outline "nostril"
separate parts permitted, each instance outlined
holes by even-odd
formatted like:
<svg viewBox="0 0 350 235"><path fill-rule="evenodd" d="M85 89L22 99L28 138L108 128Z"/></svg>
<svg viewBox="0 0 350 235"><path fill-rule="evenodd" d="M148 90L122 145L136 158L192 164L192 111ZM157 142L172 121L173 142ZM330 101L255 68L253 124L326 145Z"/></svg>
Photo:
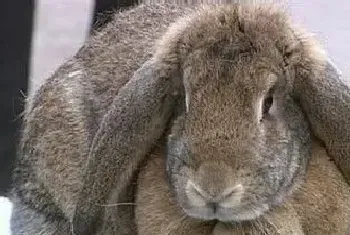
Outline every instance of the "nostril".
<svg viewBox="0 0 350 235"><path fill-rule="evenodd" d="M226 198L234 196L241 193L243 190L243 186L240 184L236 185L236 186L225 189L222 194L222 198Z"/></svg>
<svg viewBox="0 0 350 235"><path fill-rule="evenodd" d="M210 202L212 203L208 203L207 206L210 208L212 208L213 212L216 213L218 205L216 202Z"/></svg>
<svg viewBox="0 0 350 235"><path fill-rule="evenodd" d="M187 184L186 188L186 192L188 199L192 202L190 203L196 206L206 206L207 204L210 200L210 196L202 189L197 185L191 181L190 180Z"/></svg>
<svg viewBox="0 0 350 235"><path fill-rule="evenodd" d="M236 186L228 188L223 192L222 197L220 201L220 206L223 207L232 207L240 203L242 196L244 190L242 185L240 184L236 185Z"/></svg>
<svg viewBox="0 0 350 235"><path fill-rule="evenodd" d="M208 198L208 197L207 193L203 192L205 191L203 190L198 186L197 185L192 183L193 191L194 189L195 193L204 198Z"/></svg>
<svg viewBox="0 0 350 235"><path fill-rule="evenodd" d="M197 195L202 197L205 198L208 196L200 187L191 181L189 181L188 184L187 188L188 188L190 192L197 194Z"/></svg>
<svg viewBox="0 0 350 235"><path fill-rule="evenodd" d="M240 183L232 187L227 188L223 190L218 189L214 190L218 193L210 194L204 190L198 185L189 180L186 188L186 194L192 205L201 207L204 206L212 207L215 210L219 205L225 207L231 207L239 202L243 192L243 187Z"/></svg>

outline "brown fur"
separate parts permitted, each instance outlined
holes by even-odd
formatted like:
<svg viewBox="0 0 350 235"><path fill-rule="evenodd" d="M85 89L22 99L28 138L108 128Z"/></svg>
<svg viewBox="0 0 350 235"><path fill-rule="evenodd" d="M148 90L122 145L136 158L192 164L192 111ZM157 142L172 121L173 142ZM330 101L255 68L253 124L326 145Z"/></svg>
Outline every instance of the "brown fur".
<svg viewBox="0 0 350 235"><path fill-rule="evenodd" d="M26 112L19 159L14 177L15 183L11 199L14 204L11 226L14 235L23 234L66 234L71 230L78 234L135 234L132 206L105 207L104 204L133 203L135 172L144 158L163 135L170 119L177 115L175 108L183 105L185 89L191 97L191 107L200 107L213 101L213 96L193 99L197 89L207 82L202 75L220 65L203 63L210 53L201 54L200 48L208 48L218 39L214 37L220 35L226 39L232 37L229 33L242 26L238 22L248 20L244 28L253 33L243 45L223 55L229 64L234 53L239 54L252 46L265 55L278 67L286 66L291 75L286 86L291 90L295 89L296 98L301 97L301 101L312 127L325 123L330 133L342 141L350 136L348 130L341 129L340 124L348 125L345 113L349 113L349 90L338 84L337 79L325 73L324 58L317 55L312 42L302 34L293 35L287 19L272 8L268 18L247 8L232 7L208 8L200 13L203 17L186 18L165 32L169 25L182 15L191 15L193 7L185 6L138 6L140 7L116 14L115 19L86 43L76 56L66 63L50 78L43 85L28 104ZM227 119L231 113L225 111L214 120L223 124L216 129L209 125L210 134L224 134L229 129ZM335 107L339 105L341 109L335 109L336 125L327 124L335 120L324 106L328 107L329 95L337 90L343 94L341 98L332 96ZM312 101L320 97L325 100L319 104L316 120L306 108L312 108ZM319 90L311 89L315 93L299 92L299 89L309 90L309 86L317 88L319 84L315 78L315 73L327 81ZM201 120L209 124L211 120L200 114L201 110L197 109L191 120ZM258 28L248 22L255 19L257 13L263 20ZM184 79L190 67L199 75ZM261 86L267 88L265 75L252 78L262 81ZM240 12L242 18L225 17L233 12ZM330 146L326 141L334 138L317 135ZM196 136L195 129L188 128L188 132ZM328 81L334 81L339 86L333 87ZM159 44L154 43L164 34ZM241 94L250 94L246 88ZM212 105L208 109L219 111ZM193 122L193 128L201 122ZM210 86L206 86L207 91L211 93ZM221 147L213 143L212 148ZM198 21L189 23L190 18ZM348 152L341 152L346 158ZM225 98L217 96L214 100ZM335 158L337 165L340 158ZM237 118L245 118L235 114ZM156 45L156 50L151 49ZM227 94L227 89L222 94ZM322 110L327 110L323 115Z"/></svg>
<svg viewBox="0 0 350 235"><path fill-rule="evenodd" d="M268 191L269 183L259 175L245 177L246 172L255 172L271 159L257 159L249 150L263 152L268 148L273 152L279 149L274 147L286 139L291 143L296 138L301 138L308 129L302 124L303 116L288 117L287 125L292 125L297 132L296 137L283 136L284 129L270 126L266 135L267 143L257 138L256 126L253 120L256 110L251 110L251 104L279 78L285 76L287 81L283 85L285 92L293 93L293 97L302 102L306 94L310 95L308 102L314 98L307 87L301 87L309 83L316 86L314 78L330 79L325 74L330 71L322 51L313 39L292 26L285 14L273 7L267 6L253 7L240 6L236 7L205 7L194 14L181 20L170 29L159 44L157 55L165 58L181 58L180 65L184 72L184 85L188 97L189 109L186 114L176 119L170 132L166 153L156 153L163 163L153 159L140 176L138 185L139 194L136 205L139 234L221 234L222 226L215 228L212 222L202 222L202 227L197 219L205 215L206 211L197 213L197 207L206 207L190 205L189 200L197 197L189 194L186 187L192 180L200 189L199 194L216 195L238 181L248 185L245 180L250 180L267 184L263 188L247 188L255 199ZM244 223L228 233L269 234L334 234L345 235L349 228L349 187L334 164L330 163L326 152L320 152L319 146L314 149L304 185L302 173L297 174L292 184L292 199L288 200L290 191L278 191L285 202L279 205L288 206L284 210L280 208L262 214L262 218L257 217L252 223ZM286 157L281 153L271 164L278 175L278 167L282 177L289 176L284 171L289 171L296 167L303 173L303 161L289 160L296 153ZM290 168L282 169L283 164L274 166L278 161L291 161ZM277 73L277 78L272 77L258 69L260 65L269 72ZM340 115L341 121L346 122L344 115L350 112L345 108ZM306 151L307 141L296 147L301 151ZM320 184L317 180L321 175L327 178ZM171 191L176 194L170 194L166 177L170 180ZM278 72L281 67L286 69L284 74ZM329 188L342 188L335 193ZM240 217L234 217L236 223L240 223ZM341 87L345 94L349 90L345 87ZM326 212L332 206L334 213ZM309 118L313 115L304 110ZM164 165L164 156L169 160ZM169 173L165 176L164 167ZM244 59L253 57L252 61ZM309 205L310 200L316 204ZM208 216L204 220L211 221ZM225 67L225 61L230 65ZM256 53L249 54L255 49ZM290 116L295 115L289 111ZM304 159L307 155L299 157ZM162 179L161 183L155 182Z"/></svg>
<svg viewBox="0 0 350 235"><path fill-rule="evenodd" d="M274 235L322 235L326 234L335 235L347 235L350 228L350 190L345 180L334 163L328 156L325 149L315 140L305 183L301 186L299 190L280 207L274 209L257 220L252 222L233 225L216 222L207 222L193 219L189 217L178 207L170 190L166 178L164 149L160 147L150 155L146 165L142 169L139 175L138 186L136 201L136 218L139 235L183 235L187 234L196 235L259 235L263 234Z"/></svg>
<svg viewBox="0 0 350 235"><path fill-rule="evenodd" d="M337 70L330 64L326 65L326 75L323 70L316 71L312 79L307 78L305 79L301 78L296 88L296 95L300 100L304 110L305 110L310 121L313 132L326 146L327 151L334 160L337 165L348 182L350 182L350 161L348 160L350 155L350 124L348 116L350 105L350 91L349 86L340 79ZM246 0L142 0L139 1L146 4L164 3L187 4L224 4L239 3L246 4L263 3L267 4L272 3L278 3L283 6L283 1L267 0L268 1ZM309 74L301 72L301 76L309 76Z"/></svg>

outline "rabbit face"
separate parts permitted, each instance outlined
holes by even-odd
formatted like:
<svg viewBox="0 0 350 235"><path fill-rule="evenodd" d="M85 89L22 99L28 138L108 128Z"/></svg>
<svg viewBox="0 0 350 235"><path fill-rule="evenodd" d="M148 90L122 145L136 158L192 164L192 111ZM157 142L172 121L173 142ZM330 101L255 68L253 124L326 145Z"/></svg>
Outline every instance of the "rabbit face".
<svg viewBox="0 0 350 235"><path fill-rule="evenodd" d="M292 97L292 76L284 64L284 56L274 40L265 35L260 42L258 37L248 37L249 33L235 33L232 28L216 33L214 27L207 23L207 28L214 29L199 32L200 26L183 35L182 48L188 47L181 66L186 96L184 100L183 109L174 121L167 141L167 172L171 187L180 206L189 216L205 220L238 221L255 219L274 205L281 203L298 185L305 172L311 144L310 130L304 114ZM192 43L193 38L203 38L197 43Z"/></svg>
<svg viewBox="0 0 350 235"><path fill-rule="evenodd" d="M302 111L289 95L287 85L283 73L275 73L271 70L258 68L257 64L228 65L232 62L220 62L199 72L199 68L190 67L186 76L200 76L208 82L197 90L193 89L188 100L188 110L175 121L168 139L167 168L173 189L181 206L191 216L206 219L218 219L224 221L235 221L253 219L287 196L297 184L298 179L304 174L309 152L308 146L310 142L309 129ZM251 72L247 73L247 68L251 68Z"/></svg>

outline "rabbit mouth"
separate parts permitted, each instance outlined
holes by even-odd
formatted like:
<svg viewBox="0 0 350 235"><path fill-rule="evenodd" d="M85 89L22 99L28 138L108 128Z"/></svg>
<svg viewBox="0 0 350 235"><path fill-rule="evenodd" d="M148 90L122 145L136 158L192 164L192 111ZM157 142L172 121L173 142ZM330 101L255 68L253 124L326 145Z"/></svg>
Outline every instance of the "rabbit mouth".
<svg viewBox="0 0 350 235"><path fill-rule="evenodd" d="M223 222L239 222L252 220L256 219L264 213L268 211L270 207L268 204L244 205L240 206L236 208L231 208L221 207L217 205L209 205L202 207L197 207L183 208L184 212L190 217L202 220L217 220Z"/></svg>

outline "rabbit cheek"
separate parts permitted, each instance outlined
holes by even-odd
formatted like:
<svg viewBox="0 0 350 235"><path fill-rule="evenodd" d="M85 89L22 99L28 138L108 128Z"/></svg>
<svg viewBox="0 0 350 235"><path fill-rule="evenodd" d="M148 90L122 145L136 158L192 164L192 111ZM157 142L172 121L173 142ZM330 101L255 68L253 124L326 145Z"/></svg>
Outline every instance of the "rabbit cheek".
<svg viewBox="0 0 350 235"><path fill-rule="evenodd" d="M184 140L181 136L181 132L170 135L168 139L166 150L166 169L168 181L170 183L170 187L173 192L177 198L181 198L182 190L184 184L185 186L185 182L188 177L190 171L189 162L189 156L188 149Z"/></svg>
<svg viewBox="0 0 350 235"><path fill-rule="evenodd" d="M270 147L265 148L263 155L264 155L265 163L261 166L264 170L264 176L265 181L269 186L269 194L270 194L268 203L271 205L281 204L288 196L292 194L299 185L299 183L305 173L307 164L311 151L310 133L307 121L297 105L286 98L279 106L279 114L274 117L278 120L272 123L266 122L265 131L270 134L266 134L266 144ZM263 142L261 146L265 146Z"/></svg>

